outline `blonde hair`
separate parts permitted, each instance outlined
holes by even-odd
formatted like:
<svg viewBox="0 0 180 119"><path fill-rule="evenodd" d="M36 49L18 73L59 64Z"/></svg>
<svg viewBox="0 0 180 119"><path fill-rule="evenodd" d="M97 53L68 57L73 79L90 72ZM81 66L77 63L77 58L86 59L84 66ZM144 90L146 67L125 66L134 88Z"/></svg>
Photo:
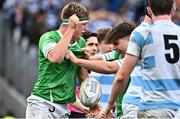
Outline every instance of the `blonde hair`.
<svg viewBox="0 0 180 119"><path fill-rule="evenodd" d="M82 5L76 2L72 2L68 4L62 9L61 18L62 19L67 19L74 14L75 14L80 18L87 18L88 20L89 16L89 13L87 9Z"/></svg>

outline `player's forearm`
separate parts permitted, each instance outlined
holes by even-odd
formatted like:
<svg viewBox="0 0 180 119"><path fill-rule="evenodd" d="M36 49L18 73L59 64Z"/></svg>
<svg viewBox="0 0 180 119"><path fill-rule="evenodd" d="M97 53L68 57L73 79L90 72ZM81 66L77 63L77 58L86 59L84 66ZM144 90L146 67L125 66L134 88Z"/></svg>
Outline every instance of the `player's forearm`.
<svg viewBox="0 0 180 119"><path fill-rule="evenodd" d="M66 53L67 53L68 47L69 44L75 31L75 29L70 28L69 27L65 33L64 33L63 37L52 50L51 49L49 56L50 54L49 58L51 62L52 61L54 63L60 63L63 59Z"/></svg>
<svg viewBox="0 0 180 119"><path fill-rule="evenodd" d="M100 73L111 74L116 72L118 68L116 67L117 66L113 67L112 63L108 62L109 61L97 60L93 60L93 61L82 59L78 59L76 62L76 64L80 65L80 66L92 71Z"/></svg>
<svg viewBox="0 0 180 119"><path fill-rule="evenodd" d="M91 56L90 55L89 60L103 60L102 56Z"/></svg>
<svg viewBox="0 0 180 119"><path fill-rule="evenodd" d="M78 81L81 86L82 81L83 81L89 77L89 74L87 69L83 68L81 68L78 74Z"/></svg>
<svg viewBox="0 0 180 119"><path fill-rule="evenodd" d="M120 94L122 94L123 91L127 85L127 82L128 84L130 74L134 68L138 60L138 57L126 54L125 57L125 59L121 67L116 74L115 79L113 83L112 89L111 92L110 98L108 103L111 105L113 105L115 101Z"/></svg>
<svg viewBox="0 0 180 119"><path fill-rule="evenodd" d="M108 104L109 103L111 105L113 105L115 102L117 98L120 94L122 94L123 91L127 85L127 83L129 79L128 77L127 79L127 77L120 74L118 74L119 73L121 69L117 72L117 73L116 77L115 77L112 88L111 93L109 100Z"/></svg>

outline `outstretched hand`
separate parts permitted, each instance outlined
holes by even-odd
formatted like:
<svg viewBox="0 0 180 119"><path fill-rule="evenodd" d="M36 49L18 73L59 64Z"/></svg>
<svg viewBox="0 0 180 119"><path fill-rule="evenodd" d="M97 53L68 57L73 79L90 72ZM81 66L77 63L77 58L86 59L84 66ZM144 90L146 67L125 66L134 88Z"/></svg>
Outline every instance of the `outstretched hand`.
<svg viewBox="0 0 180 119"><path fill-rule="evenodd" d="M89 59L90 55L89 49L86 47L87 48L82 48L82 50L84 53L84 57L82 58L87 59Z"/></svg>
<svg viewBox="0 0 180 119"><path fill-rule="evenodd" d="M102 108L99 104L97 104L94 106L89 108L89 113L87 114L86 115L87 118L94 117L98 115Z"/></svg>
<svg viewBox="0 0 180 119"><path fill-rule="evenodd" d="M94 118L97 119L102 118L106 118L106 116L105 112L101 111L97 114L99 115L95 115Z"/></svg>
<svg viewBox="0 0 180 119"><path fill-rule="evenodd" d="M113 116L112 112L115 112L115 105L114 104L112 105L108 103L108 105L106 107L105 113L107 118L113 118Z"/></svg>
<svg viewBox="0 0 180 119"><path fill-rule="evenodd" d="M65 56L65 58L76 64L78 60L78 59L71 50L68 50ZM82 52L83 51L85 55L84 54L84 59L89 59L90 56L89 51L87 48L82 48Z"/></svg>
<svg viewBox="0 0 180 119"><path fill-rule="evenodd" d="M69 60L74 63L76 63L78 59L73 53L71 50L68 50L65 56L65 58Z"/></svg>

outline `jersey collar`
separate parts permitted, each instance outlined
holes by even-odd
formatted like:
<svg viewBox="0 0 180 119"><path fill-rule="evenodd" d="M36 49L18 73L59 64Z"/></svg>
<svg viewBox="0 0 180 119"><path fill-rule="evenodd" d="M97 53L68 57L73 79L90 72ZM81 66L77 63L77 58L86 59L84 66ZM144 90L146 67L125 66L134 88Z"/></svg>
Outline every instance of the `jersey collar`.
<svg viewBox="0 0 180 119"><path fill-rule="evenodd" d="M61 32L58 30L55 31L59 34L59 36L62 38L63 37ZM69 44L69 46L73 46L77 45L77 44L76 40L73 44Z"/></svg>

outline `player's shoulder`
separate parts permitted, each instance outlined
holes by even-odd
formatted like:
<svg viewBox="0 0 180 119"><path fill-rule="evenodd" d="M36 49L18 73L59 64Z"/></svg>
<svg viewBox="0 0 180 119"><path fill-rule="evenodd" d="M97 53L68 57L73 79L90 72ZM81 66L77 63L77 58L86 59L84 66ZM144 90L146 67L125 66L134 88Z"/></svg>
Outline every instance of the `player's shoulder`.
<svg viewBox="0 0 180 119"><path fill-rule="evenodd" d="M145 30L150 29L151 26L147 23L146 22L142 22L141 24L136 27L133 31L134 32L141 32Z"/></svg>
<svg viewBox="0 0 180 119"><path fill-rule="evenodd" d="M55 42L59 41L60 37L56 31L47 31L49 32L45 32L40 38L40 42L43 42L48 40L49 39L53 40L51 41L57 41Z"/></svg>
<svg viewBox="0 0 180 119"><path fill-rule="evenodd" d="M86 46L86 42L84 38L82 37L81 36L77 42L81 47L81 48Z"/></svg>
<svg viewBox="0 0 180 119"><path fill-rule="evenodd" d="M172 22L174 29L177 29L175 30L180 31L180 26L176 24L173 22Z"/></svg>
<svg viewBox="0 0 180 119"><path fill-rule="evenodd" d="M45 38L49 37L58 36L58 33L55 31L47 31L49 32L45 32L41 37L41 38Z"/></svg>
<svg viewBox="0 0 180 119"><path fill-rule="evenodd" d="M79 41L84 42L86 42L84 38L81 36L79 39Z"/></svg>
<svg viewBox="0 0 180 119"><path fill-rule="evenodd" d="M131 37L142 37L142 38L147 36L147 33L148 35L151 30L151 26L147 23L143 22L141 24L134 29L131 35Z"/></svg>

